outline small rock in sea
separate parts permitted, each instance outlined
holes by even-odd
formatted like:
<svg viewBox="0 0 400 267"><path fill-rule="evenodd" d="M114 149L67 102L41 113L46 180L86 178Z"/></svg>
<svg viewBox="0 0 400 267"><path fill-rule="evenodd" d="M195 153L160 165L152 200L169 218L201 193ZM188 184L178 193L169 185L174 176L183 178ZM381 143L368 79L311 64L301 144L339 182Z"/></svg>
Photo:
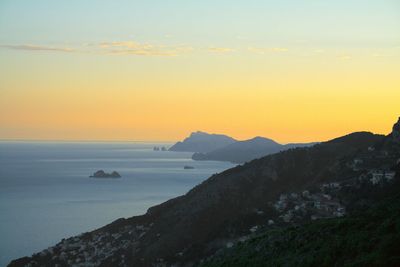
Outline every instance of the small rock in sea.
<svg viewBox="0 0 400 267"><path fill-rule="evenodd" d="M111 173L107 173L102 170L99 170L94 173L94 174L89 177L94 178L120 178L121 176L118 172L114 171Z"/></svg>
<svg viewBox="0 0 400 267"><path fill-rule="evenodd" d="M192 166L184 166L184 169L194 169L194 167Z"/></svg>

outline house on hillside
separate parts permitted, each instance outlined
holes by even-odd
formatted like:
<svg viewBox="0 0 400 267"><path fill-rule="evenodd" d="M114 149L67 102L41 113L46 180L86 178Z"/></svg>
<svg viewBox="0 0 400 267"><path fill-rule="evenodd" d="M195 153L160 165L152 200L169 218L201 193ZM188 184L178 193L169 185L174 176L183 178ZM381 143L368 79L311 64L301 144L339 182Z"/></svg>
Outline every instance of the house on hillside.
<svg viewBox="0 0 400 267"><path fill-rule="evenodd" d="M375 170L370 173L372 176L372 178L370 178L370 182L374 185L378 184L382 182L387 182L392 180L395 176L395 172L391 171L379 170Z"/></svg>

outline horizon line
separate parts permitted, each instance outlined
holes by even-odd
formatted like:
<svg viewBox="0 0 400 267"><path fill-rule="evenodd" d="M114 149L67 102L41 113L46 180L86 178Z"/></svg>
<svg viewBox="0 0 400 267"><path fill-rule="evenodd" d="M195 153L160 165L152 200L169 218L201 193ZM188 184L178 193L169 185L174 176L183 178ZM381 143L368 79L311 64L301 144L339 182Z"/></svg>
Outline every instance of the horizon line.
<svg viewBox="0 0 400 267"><path fill-rule="evenodd" d="M94 143L98 142L99 143L131 143L129 142L136 143L173 143L178 141L166 140L131 140L125 139L127 140L119 139L87 139L31 139L27 138L27 139L23 138L19 139L11 138L0 138L0 142L56 142L77 143L81 142Z"/></svg>
<svg viewBox="0 0 400 267"><path fill-rule="evenodd" d="M16 138L0 138L0 142L35 142L40 143L38 142L49 143L53 142L55 143L59 142L60 143L154 143L152 144L158 143L162 144L169 143L173 144L182 141L190 135L190 134L181 139L175 140L143 140L121 139L54 139ZM304 143L318 143L325 142L331 140L354 133L359 132L368 132L374 134L383 135L387 135L391 133L384 134L386 133L377 133L372 131L364 130L360 130L358 131L354 131L346 133L333 137L323 140L301 141L292 141L294 140L283 142L271 138L263 136L256 136L246 139L237 139L229 135L225 134L220 135L226 135L233 138L238 142L242 141L246 141L252 139L256 137L260 137L270 139L282 145L297 143L299 144ZM210 134L215 134L217 133L212 133L204 132ZM193 131L190 133L197 132L198 131Z"/></svg>

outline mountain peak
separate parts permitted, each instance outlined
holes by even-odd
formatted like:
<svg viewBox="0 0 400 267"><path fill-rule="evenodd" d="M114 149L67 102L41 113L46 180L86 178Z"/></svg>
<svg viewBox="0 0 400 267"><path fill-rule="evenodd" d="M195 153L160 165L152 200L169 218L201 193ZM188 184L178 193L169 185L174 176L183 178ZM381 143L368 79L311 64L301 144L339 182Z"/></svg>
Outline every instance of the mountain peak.
<svg viewBox="0 0 400 267"><path fill-rule="evenodd" d="M173 151L196 152L205 153L222 147L230 144L236 142L236 140L228 136L220 134L211 134L201 131L197 131L191 133L189 137L185 138L182 142L178 142L168 150Z"/></svg>
<svg viewBox="0 0 400 267"><path fill-rule="evenodd" d="M260 136L257 136L253 138L247 141L265 142L271 142L276 143L274 140Z"/></svg>
<svg viewBox="0 0 400 267"><path fill-rule="evenodd" d="M222 134L208 133L204 131L196 130L198 131L191 132L188 138L198 137L205 138L222 137L226 137L232 139L234 139L226 135Z"/></svg>
<svg viewBox="0 0 400 267"><path fill-rule="evenodd" d="M202 131L198 130L198 131L193 132L190 134L191 136L196 135L211 135L209 133Z"/></svg>

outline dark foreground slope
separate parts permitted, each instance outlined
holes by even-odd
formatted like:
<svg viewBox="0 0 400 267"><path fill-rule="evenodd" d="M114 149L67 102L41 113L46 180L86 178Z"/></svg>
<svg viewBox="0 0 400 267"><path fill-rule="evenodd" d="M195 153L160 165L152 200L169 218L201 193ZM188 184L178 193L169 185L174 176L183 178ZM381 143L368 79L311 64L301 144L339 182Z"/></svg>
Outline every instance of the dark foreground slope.
<svg viewBox="0 0 400 267"><path fill-rule="evenodd" d="M300 226L280 229L268 230L249 240L238 244L231 248L220 251L214 256L207 260L201 267L239 267L250 266L254 267L283 266L317 266L321 267L344 266L382 266L391 267L400 266L400 197L398 184L396 193L364 211L344 218L325 219Z"/></svg>
<svg viewBox="0 0 400 267"><path fill-rule="evenodd" d="M124 219L120 219L100 229L64 240L55 246L34 255L14 261L10 266L24 266L29 263L33 266L118 266L193 266L224 247L229 247L250 237L263 229L270 227L277 228L300 225L319 218L340 217L369 207L379 200L381 189L390 188L393 181L392 168L400 157L400 148L391 135L386 137L365 132L359 132L307 148L298 148L271 155L231 169L211 177L184 195L149 209L145 215ZM371 198L371 192L378 197Z"/></svg>

